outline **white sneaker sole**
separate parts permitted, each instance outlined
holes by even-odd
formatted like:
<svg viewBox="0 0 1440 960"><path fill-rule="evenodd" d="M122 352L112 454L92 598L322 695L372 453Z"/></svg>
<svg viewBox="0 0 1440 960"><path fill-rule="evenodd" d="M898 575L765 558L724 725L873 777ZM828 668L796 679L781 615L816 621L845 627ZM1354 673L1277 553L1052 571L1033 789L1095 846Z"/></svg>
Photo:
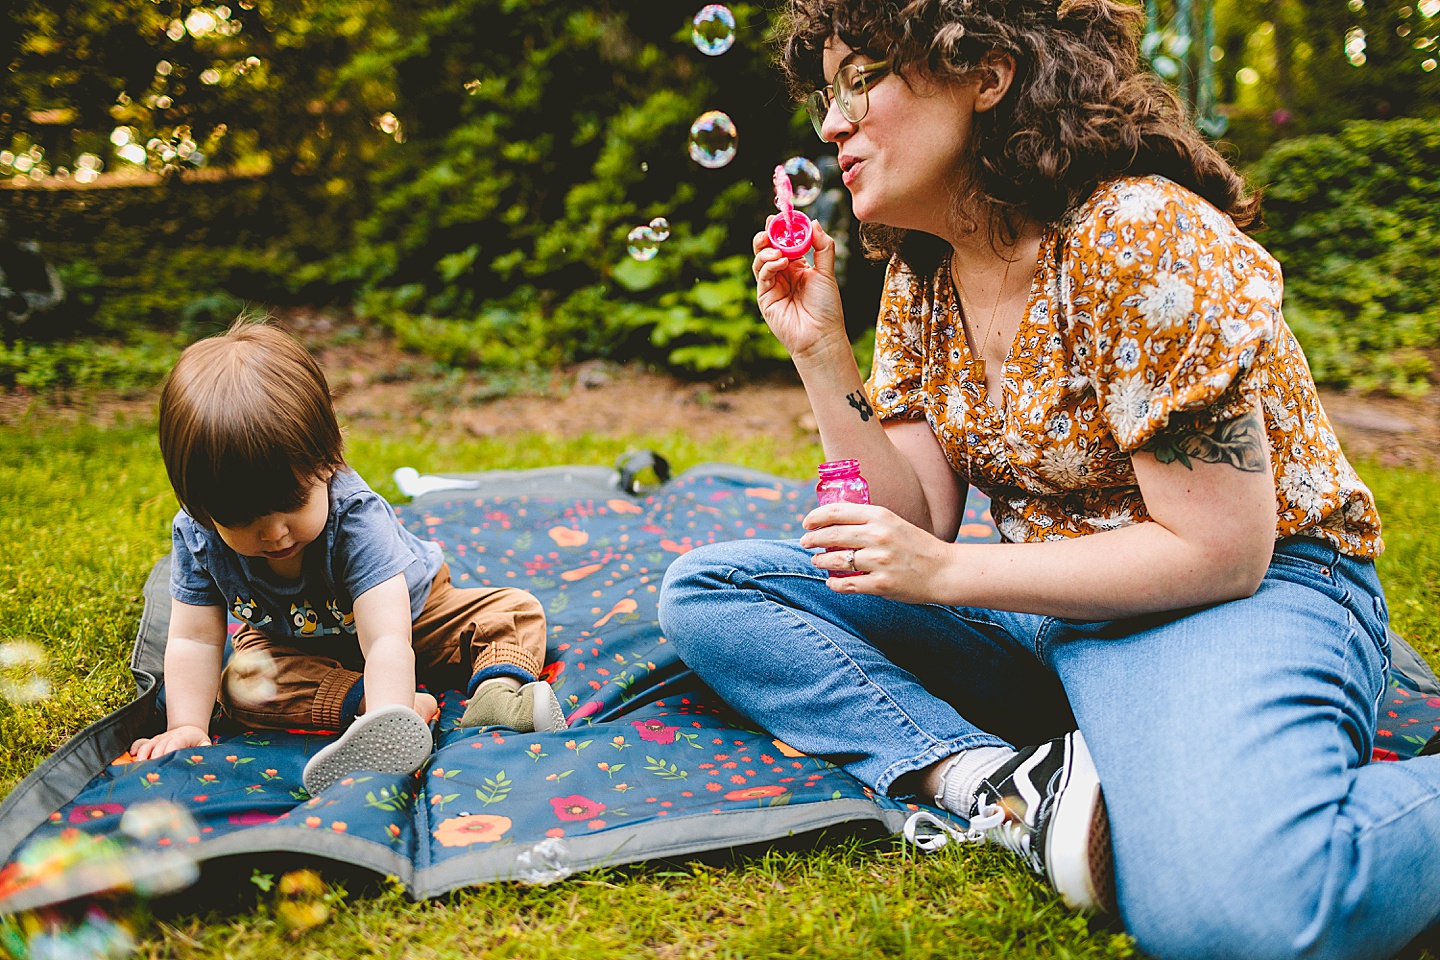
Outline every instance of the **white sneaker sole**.
<svg viewBox="0 0 1440 960"><path fill-rule="evenodd" d="M433 742L428 724L408 707L393 705L368 712L358 718L337 740L318 751L306 764L302 777L305 790L315 797L340 779L361 770L390 774L412 774L432 754Z"/></svg>
<svg viewBox="0 0 1440 960"><path fill-rule="evenodd" d="M1060 793L1048 832L1045 856L1049 881L1071 909L1115 913L1113 865L1108 819L1097 772L1083 736L1077 731L1071 740L1074 755L1070 758L1068 778Z"/></svg>
<svg viewBox="0 0 1440 960"><path fill-rule="evenodd" d="M552 732L566 729L566 720L560 703L553 689L547 681L539 680L522 686L521 690L530 689L533 693L533 722L535 732Z"/></svg>

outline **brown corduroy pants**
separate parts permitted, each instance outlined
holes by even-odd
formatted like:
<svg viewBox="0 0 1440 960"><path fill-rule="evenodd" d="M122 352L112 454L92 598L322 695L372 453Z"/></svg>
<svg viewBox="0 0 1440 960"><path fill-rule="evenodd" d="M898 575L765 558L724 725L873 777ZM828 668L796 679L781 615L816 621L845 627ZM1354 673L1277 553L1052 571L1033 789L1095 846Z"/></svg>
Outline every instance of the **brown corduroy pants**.
<svg viewBox="0 0 1440 960"><path fill-rule="evenodd" d="M447 563L439 569L421 614L411 625L417 679L437 693L450 688L464 689L476 672L495 665L510 665L536 677L544 666L547 630L543 607L532 594L517 588L455 588ZM271 729L338 729L348 721L344 714L345 698L362 675L364 664L357 639L347 636L338 639L334 658L282 643L245 624L233 637L234 651L263 651L275 664L273 697L268 683L234 682L233 661L222 681L219 699L224 712L242 724ZM252 695L258 686L264 686L264 700Z"/></svg>

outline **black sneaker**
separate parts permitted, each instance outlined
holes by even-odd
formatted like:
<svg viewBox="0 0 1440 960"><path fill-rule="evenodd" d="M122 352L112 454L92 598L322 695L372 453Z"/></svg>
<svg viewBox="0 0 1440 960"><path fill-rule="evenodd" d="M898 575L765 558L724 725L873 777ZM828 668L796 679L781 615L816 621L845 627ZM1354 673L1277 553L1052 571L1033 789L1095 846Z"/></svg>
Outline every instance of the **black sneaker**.
<svg viewBox="0 0 1440 960"><path fill-rule="evenodd" d="M1115 912L1113 867L1108 820L1096 769L1082 735L1078 731L1033 747L1026 748L980 783L968 834L1006 847L1024 857L1035 871L1045 877L1072 909Z"/></svg>

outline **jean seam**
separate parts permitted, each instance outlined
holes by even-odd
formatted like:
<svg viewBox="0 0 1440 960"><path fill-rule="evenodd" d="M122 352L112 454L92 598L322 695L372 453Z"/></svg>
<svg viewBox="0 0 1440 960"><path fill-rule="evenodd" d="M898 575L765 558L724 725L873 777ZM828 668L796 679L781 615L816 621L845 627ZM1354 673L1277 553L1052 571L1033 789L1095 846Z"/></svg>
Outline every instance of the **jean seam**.
<svg viewBox="0 0 1440 960"><path fill-rule="evenodd" d="M1398 820L1409 815L1427 804L1440 802L1440 793L1435 792L1433 786L1426 784L1426 789L1432 790L1429 794L1416 799L1402 808L1394 811L1384 818L1371 823L1363 824L1356 824L1355 837L1357 843L1365 835L1377 830L1386 828Z"/></svg>

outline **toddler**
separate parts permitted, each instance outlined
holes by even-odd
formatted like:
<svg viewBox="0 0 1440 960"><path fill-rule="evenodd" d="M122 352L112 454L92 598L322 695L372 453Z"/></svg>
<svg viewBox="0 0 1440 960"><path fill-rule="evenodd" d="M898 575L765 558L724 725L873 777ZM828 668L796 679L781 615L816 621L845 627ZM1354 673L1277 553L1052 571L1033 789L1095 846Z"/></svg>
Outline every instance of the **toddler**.
<svg viewBox="0 0 1440 960"><path fill-rule="evenodd" d="M172 526L171 615L165 661L167 731L135 742L130 751L140 761L209 742L209 723L217 697L224 712L243 724L264 728L345 730L310 760L304 771L304 786L313 796L356 769L410 774L431 754L435 698L416 689L416 673L441 689L464 686L470 696L461 726L503 725L519 731L563 729L565 721L554 691L537 677L545 660L546 625L543 610L533 595L515 588L456 589L438 544L417 538L400 525L392 508L347 466L326 380L317 363L294 338L269 324L239 321L226 333L189 346L165 382L160 403L159 440L170 481L182 506ZM243 622L233 641L235 656L222 673L227 611Z"/></svg>

